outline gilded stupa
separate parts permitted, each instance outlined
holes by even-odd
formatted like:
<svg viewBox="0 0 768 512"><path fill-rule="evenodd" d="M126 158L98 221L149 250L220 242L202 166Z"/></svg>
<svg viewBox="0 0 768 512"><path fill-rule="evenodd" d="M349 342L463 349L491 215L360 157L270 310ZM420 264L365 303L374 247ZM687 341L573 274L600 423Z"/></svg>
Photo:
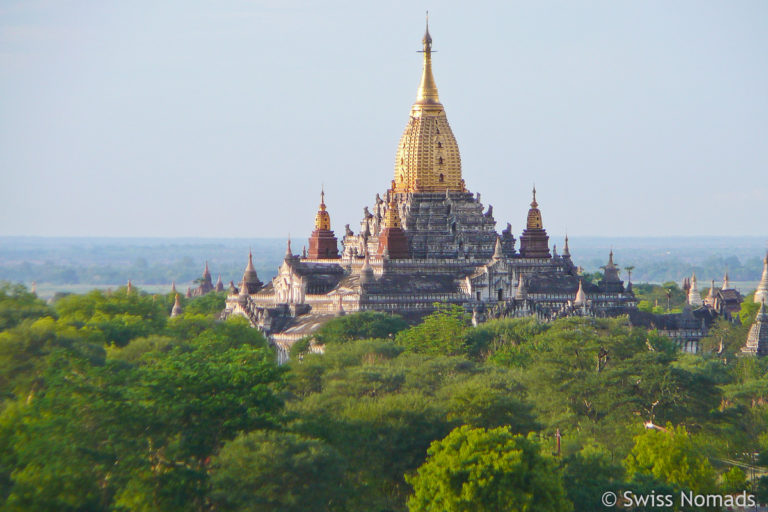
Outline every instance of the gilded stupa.
<svg viewBox="0 0 768 512"><path fill-rule="evenodd" d="M637 305L633 294L624 288L617 276L604 286L581 279L571 258L567 239L562 257L551 251L535 190L518 251L510 222L499 235L491 206L483 206L480 195L469 191L464 180L459 148L440 100L432 68L432 40L428 25L422 41L422 73L417 95L396 151L394 178L385 192L376 195L371 208L365 206L357 234L346 224L339 251L323 190L306 256L293 255L289 245L276 277L255 291L245 274L239 290L233 286L222 316L241 315L266 334L276 346L281 360L286 360L291 343L310 334L330 318L350 312L372 310L399 314L407 318L418 318L433 311L436 303L457 304L472 312L473 321L502 317L531 316L544 320L566 315L610 316L624 314ZM582 307L572 308L577 293Z"/></svg>
<svg viewBox="0 0 768 512"><path fill-rule="evenodd" d="M393 189L396 193L423 192L466 191L462 177L460 152L439 97L432 69L432 41L428 25L422 41L423 49L423 70L416 100L411 109L409 120L400 140L396 157Z"/></svg>

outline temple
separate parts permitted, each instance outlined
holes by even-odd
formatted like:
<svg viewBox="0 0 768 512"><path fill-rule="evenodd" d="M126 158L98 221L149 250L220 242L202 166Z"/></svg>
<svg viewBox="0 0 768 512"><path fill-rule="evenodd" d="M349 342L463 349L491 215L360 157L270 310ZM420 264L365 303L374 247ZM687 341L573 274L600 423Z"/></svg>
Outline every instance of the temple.
<svg viewBox="0 0 768 512"><path fill-rule="evenodd" d="M567 238L562 255L551 249L534 187L518 251L510 223L498 234L492 206L482 204L480 194L469 191L464 179L459 147L441 103L432 69L432 40L428 27L422 40L423 68L418 92L396 151L393 178L384 192L376 195L371 208L366 206L356 234L347 223L339 249L323 189L307 254L295 255L289 239L285 256L275 278L264 285L250 273L251 259L239 286L231 284L223 316L243 315L276 345L281 360L285 360L292 342L310 334L330 318L350 312L370 310L396 313L413 320L433 311L436 303L456 304L471 312L474 323L492 318L532 316L544 320L573 315L602 317L626 314L637 306L634 296L621 279L611 251L603 280L597 284L581 278L572 260Z"/></svg>
<svg viewBox="0 0 768 512"><path fill-rule="evenodd" d="M202 296L213 291L219 292L224 290L221 275L219 275L216 285L212 284L212 279L207 260L206 262L202 276L199 280L199 285L194 288L188 288L186 295L187 298ZM175 292L175 283L173 286L172 292Z"/></svg>

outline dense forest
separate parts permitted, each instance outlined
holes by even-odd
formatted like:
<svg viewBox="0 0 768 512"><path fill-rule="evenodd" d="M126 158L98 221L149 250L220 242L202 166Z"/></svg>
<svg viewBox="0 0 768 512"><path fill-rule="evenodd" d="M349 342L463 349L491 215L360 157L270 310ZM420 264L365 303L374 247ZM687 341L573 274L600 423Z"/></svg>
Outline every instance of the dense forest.
<svg viewBox="0 0 768 512"><path fill-rule="evenodd" d="M749 325L716 324L700 355L685 354L655 332L630 327L625 319L564 319L542 324L530 319L498 320L472 327L463 309L443 306L413 326L397 316L368 312L338 317L321 328L313 339L295 343L289 364L281 366L263 336L241 319L216 320L225 300L221 293L183 300L184 314L168 318L175 297L122 289L62 297L50 306L20 285L0 284L0 509L11 511L516 511L605 511L601 498L605 491L643 495L688 491L732 496L747 491L768 502L768 480L761 476L768 457L768 361L737 356ZM658 510L652 506L635 504L633 510Z"/></svg>

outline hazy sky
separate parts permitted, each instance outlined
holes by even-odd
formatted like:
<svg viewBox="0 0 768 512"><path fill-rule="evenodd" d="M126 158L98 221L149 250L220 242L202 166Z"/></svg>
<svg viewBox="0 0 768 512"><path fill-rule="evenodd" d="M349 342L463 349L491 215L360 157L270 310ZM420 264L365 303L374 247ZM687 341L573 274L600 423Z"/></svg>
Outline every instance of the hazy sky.
<svg viewBox="0 0 768 512"><path fill-rule="evenodd" d="M552 234L595 235L768 235L768 1L755 1L426 2L106 1L0 1L0 235L196 236L240 237L305 236L312 230L321 182L337 235L348 222L357 233L364 206L391 183L397 144L414 101L421 71L420 42L427 8L434 42L434 71L442 102L460 147L466 184L493 208L500 229L509 221L518 235L523 226L534 181L545 226Z"/></svg>

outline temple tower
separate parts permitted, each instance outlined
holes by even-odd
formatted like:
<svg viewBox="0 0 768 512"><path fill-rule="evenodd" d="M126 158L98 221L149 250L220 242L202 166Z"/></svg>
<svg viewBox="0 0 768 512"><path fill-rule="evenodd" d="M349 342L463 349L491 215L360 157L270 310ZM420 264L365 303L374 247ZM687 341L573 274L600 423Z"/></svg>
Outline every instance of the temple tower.
<svg viewBox="0 0 768 512"><path fill-rule="evenodd" d="M309 250L307 256L308 259L335 259L339 258L337 239L331 228L330 216L326 209L324 201L324 190L321 190L321 200L315 220L315 228L310 237L309 242Z"/></svg>
<svg viewBox="0 0 768 512"><path fill-rule="evenodd" d="M599 285L605 289L614 292L620 292L624 291L623 283L620 277L620 267L614 263L612 248L609 253L609 258L608 262L605 266L601 267L604 272L604 276L602 280L600 280Z"/></svg>
<svg viewBox="0 0 768 512"><path fill-rule="evenodd" d="M690 284L690 288L688 292L688 297L687 301L689 305L694 306L703 306L703 301L698 289L696 276L694 272L691 278Z"/></svg>
<svg viewBox="0 0 768 512"><path fill-rule="evenodd" d="M214 286L212 282L212 279L208 264L206 260L203 274L201 283L199 287L199 295L203 295L208 293L214 290Z"/></svg>
<svg viewBox="0 0 768 512"><path fill-rule="evenodd" d="M460 155L458 145L447 120L443 106L440 102L431 64L432 42L427 23L427 29L422 40L423 48L423 70L416 101L412 106L409 120L399 143L395 165L393 191L397 193L419 192L464 191L465 187L462 179Z"/></svg>
<svg viewBox="0 0 768 512"><path fill-rule="evenodd" d="M386 255L389 259L397 259L408 258L410 254L408 240L402 228L401 221L399 216L397 203L393 200L390 202L384 218L384 228L379 236L378 247L378 255Z"/></svg>
<svg viewBox="0 0 768 512"><path fill-rule="evenodd" d="M765 301L761 301L759 310L748 334L746 345L742 348L742 352L753 355L763 356L768 354L768 313L765 306Z"/></svg>
<svg viewBox="0 0 768 512"><path fill-rule="evenodd" d="M249 256L248 263L244 272L242 280L246 287L248 292L252 294L257 292L263 285L263 284L259 279L256 271L253 264L252 257L252 252L253 251L249 250Z"/></svg>
<svg viewBox="0 0 768 512"><path fill-rule="evenodd" d="M768 251L763 261L763 269L761 279L754 296L754 302L759 303L764 302L768 302Z"/></svg>
<svg viewBox="0 0 768 512"><path fill-rule="evenodd" d="M534 185L533 192L533 199L530 205L531 207L528 213L526 228L520 237L520 253L523 258L550 258L551 256L548 245L549 238L543 226L542 217L536 199L536 190Z"/></svg>
<svg viewBox="0 0 768 512"><path fill-rule="evenodd" d="M183 311L181 305L179 295L177 292L175 295L175 301L171 311L170 317L172 318L177 317L181 315Z"/></svg>
<svg viewBox="0 0 768 512"><path fill-rule="evenodd" d="M583 307L587 305L587 300L586 295L583 289L583 284L581 278L579 281L579 287L576 294L573 304L576 307Z"/></svg>

